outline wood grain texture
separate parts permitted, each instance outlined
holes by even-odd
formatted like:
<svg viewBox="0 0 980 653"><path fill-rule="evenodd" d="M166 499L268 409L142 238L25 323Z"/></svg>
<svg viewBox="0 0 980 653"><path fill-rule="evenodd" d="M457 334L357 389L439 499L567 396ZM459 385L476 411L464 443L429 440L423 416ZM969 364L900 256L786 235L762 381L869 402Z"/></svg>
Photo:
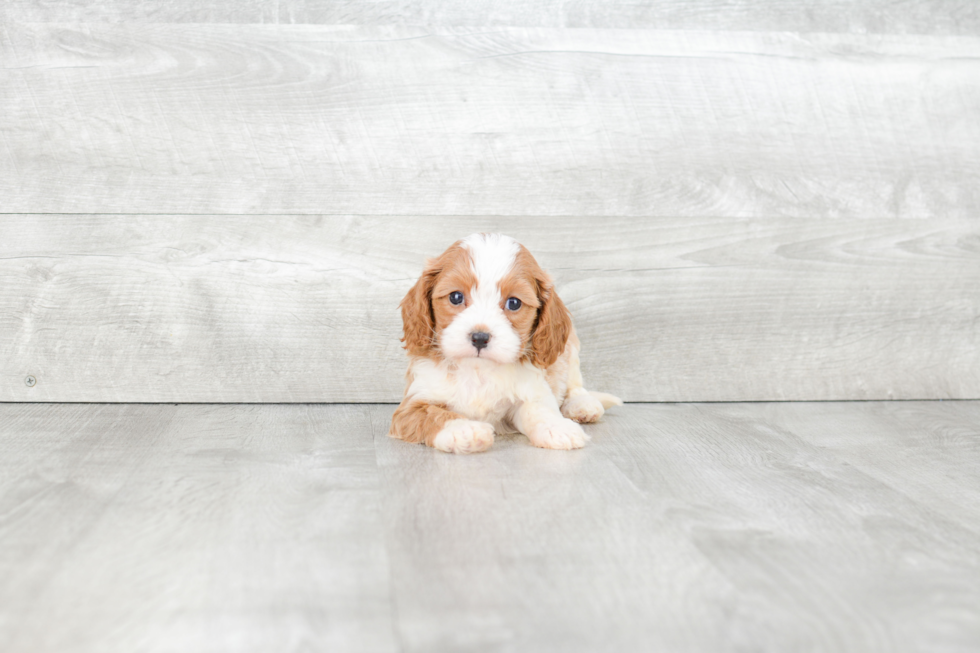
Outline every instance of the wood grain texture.
<svg viewBox="0 0 980 653"><path fill-rule="evenodd" d="M250 0L146 0L136 3L117 0L8 0L4 3L11 16L27 22L90 22L344 24L360 25L407 24L490 27L503 26L750 30L767 31L941 34L980 34L980 8L970 0L676 0L639 2L622 0L550 0L531 3L514 0L445 0L437 3L418 0L337 0L329 2L312 2L308 0L280 0L274 3Z"/></svg>
<svg viewBox="0 0 980 653"><path fill-rule="evenodd" d="M0 29L0 212L159 213L270 213L406 215L529 215L975 218L980 212L980 37L972 36L870 35L604 29L175 24L26 24L7 20Z"/></svg>
<svg viewBox="0 0 980 653"><path fill-rule="evenodd" d="M810 445L833 451L846 464L877 481L899 489L906 497L951 523L980 534L975 518L980 501L980 444L980 421L975 402L904 402L895 404L871 403L861 409L851 409L847 405L834 403L820 404L806 403L783 407L772 404L733 406L729 414L742 421L777 421L788 416L792 419L792 432ZM937 485L934 478L941 474L948 484L947 489ZM826 428L828 422L835 424L837 428Z"/></svg>
<svg viewBox="0 0 980 653"><path fill-rule="evenodd" d="M398 401L404 388L399 301L420 274L423 258L437 254L456 239L481 230L508 233L527 245L557 280L559 293L572 311L583 346L582 359L586 385L633 401L980 398L980 222L957 220L790 220L589 219L170 216L50 216L0 216L0 380L1 401L253 402ZM34 387L24 385L28 374L38 379Z"/></svg>
<svg viewBox="0 0 980 653"><path fill-rule="evenodd" d="M7 405L0 407L0 637L0 649L8 653L143 651L396 651L374 448L366 434L372 417L368 409L355 407L197 406Z"/></svg>
<svg viewBox="0 0 980 653"><path fill-rule="evenodd" d="M522 437L501 437L488 454L459 459L387 438L381 424L374 432L384 479L395 611L403 651L465 650L480 651L974 651L980 643L980 406L975 404L633 405L610 411L599 425L586 427L594 439L585 450L563 453L535 449ZM894 449L880 460L871 451Z"/></svg>
<svg viewBox="0 0 980 653"><path fill-rule="evenodd" d="M980 402L631 405L616 408L588 429L593 441L580 452L535 450L522 436L502 436L488 453L461 458L386 437L393 406L0 405L0 648L6 653L129 653L133 651L497 651L504 652L789 651L882 653L975 651L980 638Z"/></svg>

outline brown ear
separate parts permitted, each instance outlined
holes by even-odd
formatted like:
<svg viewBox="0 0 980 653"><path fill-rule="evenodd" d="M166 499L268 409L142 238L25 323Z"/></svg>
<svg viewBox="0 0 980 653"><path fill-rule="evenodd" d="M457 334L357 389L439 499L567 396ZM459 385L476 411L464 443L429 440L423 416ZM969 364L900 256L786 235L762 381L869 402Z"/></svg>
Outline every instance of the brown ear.
<svg viewBox="0 0 980 653"><path fill-rule="evenodd" d="M541 304L539 309L537 323L531 339L532 361L535 366L546 368L553 364L563 353L572 328L571 319L569 312L555 291L552 281L547 275L543 275L538 281L538 293Z"/></svg>
<svg viewBox="0 0 980 653"><path fill-rule="evenodd" d="M435 328L435 321L431 303L431 295L440 269L435 260L428 260L421 276L414 286L410 289L400 304L403 322L403 337L404 347L411 355L424 356L433 349L433 340Z"/></svg>

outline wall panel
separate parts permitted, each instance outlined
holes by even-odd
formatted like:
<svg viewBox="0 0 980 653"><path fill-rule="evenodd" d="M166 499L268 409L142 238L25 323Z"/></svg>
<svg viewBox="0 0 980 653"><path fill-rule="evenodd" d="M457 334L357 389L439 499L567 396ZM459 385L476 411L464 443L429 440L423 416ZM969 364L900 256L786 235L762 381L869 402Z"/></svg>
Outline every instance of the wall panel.
<svg viewBox="0 0 980 653"><path fill-rule="evenodd" d="M34 25L0 30L0 212L265 214L715 216L740 217L976 217L980 210L980 38L599 29L365 27L246 25Z"/></svg>
<svg viewBox="0 0 980 653"><path fill-rule="evenodd" d="M872 33L980 34L980 7L971 0L674 0L647 2L623 0L542 0L534 3L517 0L444 0L436 3L423 0L333 0L327 3L308 0L278 0L273 3L260 0L146 0L136 3L124 0L9 0L4 3L11 16L24 21L53 22L83 22L337 24L367 25L402 24L491 27L498 26L559 27L583 28L587 27Z"/></svg>
<svg viewBox="0 0 980 653"><path fill-rule="evenodd" d="M524 242L557 279L559 292L573 313L583 344L583 365L587 386L619 394L628 401L980 398L980 222L961 220L637 219L456 217L0 215L0 401L292 402L397 401L402 390L405 359L400 347L399 300L419 275L424 257L437 254L455 239L476 231L503 231ZM28 374L38 379L34 388L24 384Z"/></svg>

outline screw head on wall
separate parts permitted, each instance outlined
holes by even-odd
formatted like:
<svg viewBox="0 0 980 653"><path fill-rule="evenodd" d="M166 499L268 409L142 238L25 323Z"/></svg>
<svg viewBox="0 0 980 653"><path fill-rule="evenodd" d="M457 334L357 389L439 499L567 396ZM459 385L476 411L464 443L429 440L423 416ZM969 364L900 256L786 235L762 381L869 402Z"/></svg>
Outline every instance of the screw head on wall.
<svg viewBox="0 0 980 653"><path fill-rule="evenodd" d="M31 375L30 375L25 378L25 383L28 387L32 387L35 386L37 381L35 377Z"/></svg>

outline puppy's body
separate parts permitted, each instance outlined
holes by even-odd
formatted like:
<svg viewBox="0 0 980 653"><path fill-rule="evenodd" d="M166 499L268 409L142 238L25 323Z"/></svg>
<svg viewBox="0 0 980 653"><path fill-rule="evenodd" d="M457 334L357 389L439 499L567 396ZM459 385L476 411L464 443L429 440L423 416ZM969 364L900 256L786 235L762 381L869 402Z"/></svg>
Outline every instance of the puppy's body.
<svg viewBox="0 0 980 653"><path fill-rule="evenodd" d="M518 431L527 435L534 445L549 448L568 449L582 447L588 438L577 422L595 422L608 406L622 403L614 397L584 390L579 365L579 344L567 310L555 292L551 280L525 248L506 236L476 234L454 244L440 258L429 261L419 281L402 302L406 349L410 356L405 397L394 415L390 435L412 442L421 442L445 451L464 453L486 450L492 443L495 432Z"/></svg>

